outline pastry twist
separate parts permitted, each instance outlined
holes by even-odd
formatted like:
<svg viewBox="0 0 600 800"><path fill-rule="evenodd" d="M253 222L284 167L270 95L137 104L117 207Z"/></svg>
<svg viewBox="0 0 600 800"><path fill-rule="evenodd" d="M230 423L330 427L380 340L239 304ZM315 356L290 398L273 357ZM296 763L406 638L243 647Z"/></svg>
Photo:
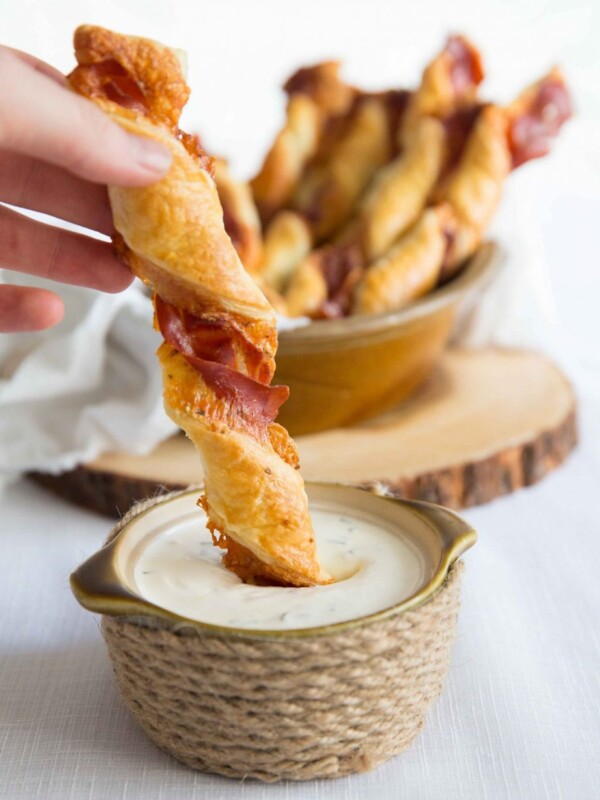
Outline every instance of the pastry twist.
<svg viewBox="0 0 600 800"><path fill-rule="evenodd" d="M289 78L284 87L288 97L285 122L266 155L260 170L250 183L263 223L267 223L275 213L290 199L307 164L315 155L323 140L325 132L336 118L343 118L354 97L354 90L339 79L339 62L331 61L300 69Z"/></svg>
<svg viewBox="0 0 600 800"><path fill-rule="evenodd" d="M283 290L296 267L309 252L313 244L313 228L302 213L287 208L309 166L316 162L325 162L346 122L357 93L355 89L342 81L339 76L340 63L329 61L298 69L285 83L284 89L288 96L285 122L266 155L260 170L251 182L252 192L265 227L264 247L258 272L266 284L279 291Z"/></svg>
<svg viewBox="0 0 600 800"><path fill-rule="evenodd" d="M263 246L260 219L249 185L234 178L225 159L216 158L214 164L214 178L223 211L225 229L231 240L244 266L251 274L255 274L262 255Z"/></svg>
<svg viewBox="0 0 600 800"><path fill-rule="evenodd" d="M450 117L462 108L468 107L476 101L478 87L484 76L482 61L478 50L466 37L454 35L449 37L443 48L424 70L419 88L412 95L403 119L403 137L409 136L414 125L424 116L433 116L441 119Z"/></svg>
<svg viewBox="0 0 600 800"><path fill-rule="evenodd" d="M416 222L386 254L372 263L355 290L352 311L357 314L380 313L401 308L434 288L439 280L440 271L447 256L448 244L452 237L454 221L450 206L440 205L425 210Z"/></svg>
<svg viewBox="0 0 600 800"><path fill-rule="evenodd" d="M243 267L223 224L223 214L208 160L195 139L178 130L179 116L189 94L177 53L152 41L119 35L98 27L83 26L74 33L78 66L68 78L73 89L95 101L124 130L162 142L172 153L172 166L164 179L149 187L136 188L108 187L118 253L137 276L154 289L156 322L165 340L157 352L163 370L165 411L188 434L200 452L205 473L205 491L202 501L215 542L225 549L224 563L245 580L272 581L301 586L330 581L317 559L315 541L295 447L285 430L273 421L288 392L287 387L269 386L274 372L277 336L274 310Z"/></svg>
<svg viewBox="0 0 600 800"><path fill-rule="evenodd" d="M356 227L367 263L384 255L398 238L417 220L448 161L454 157L459 122L465 122L465 109L472 109L476 101L478 86L484 75L480 53L464 36L453 36L448 39L443 48L424 70L419 87L410 96L397 134L400 153L392 162L377 173L369 190L360 202ZM461 132L467 127L463 123L460 127Z"/></svg>
<svg viewBox="0 0 600 800"><path fill-rule="evenodd" d="M435 191L435 200L451 204L456 220L456 232L443 277L448 278L476 250L500 201L505 181L510 172L527 161L547 154L552 140L572 113L571 100L561 72L555 68L529 87L506 108L490 104L483 107L477 116L455 168L448 174Z"/></svg>

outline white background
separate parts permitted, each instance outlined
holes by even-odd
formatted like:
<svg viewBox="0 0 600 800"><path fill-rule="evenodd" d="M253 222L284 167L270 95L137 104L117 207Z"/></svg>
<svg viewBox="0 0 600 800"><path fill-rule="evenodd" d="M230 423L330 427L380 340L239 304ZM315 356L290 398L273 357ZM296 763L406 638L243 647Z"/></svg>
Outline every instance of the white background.
<svg viewBox="0 0 600 800"><path fill-rule="evenodd" d="M240 172L250 172L281 117L283 104L275 88L294 66L328 56L343 57L349 78L373 87L414 82L425 59L437 49L447 31L465 31L484 49L491 96L506 100L555 61L561 61L575 90L579 120L570 125L552 157L512 175L507 201L527 195L527 215L546 264L552 325L537 334L541 345L555 355L573 380L580 398L582 446L562 469L539 486L465 514L481 533L478 545L469 555L458 638L446 691L430 715L425 731L405 754L371 774L325 784L266 786L235 783L192 773L156 751L130 719L117 696L94 618L76 607L65 582L69 572L98 546L108 529L105 519L72 508L23 482L11 487L0 500L0 610L0 796L13 799L196 798L258 800L397 798L552 798L590 800L600 797L600 528L596 504L600 477L600 245L600 90L600 2L459 2L258 2L37 2L0 0L2 42L31 51L66 71L72 67L71 32L78 23L89 22L155 38L188 50L193 91L186 124L203 132L208 146L231 157Z"/></svg>

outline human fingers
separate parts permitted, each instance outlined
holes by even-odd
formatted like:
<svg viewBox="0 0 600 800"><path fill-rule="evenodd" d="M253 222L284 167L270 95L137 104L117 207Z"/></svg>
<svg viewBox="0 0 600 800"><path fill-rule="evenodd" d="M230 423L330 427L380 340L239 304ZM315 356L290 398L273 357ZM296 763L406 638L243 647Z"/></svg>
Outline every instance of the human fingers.
<svg viewBox="0 0 600 800"><path fill-rule="evenodd" d="M106 187L86 181L61 168L27 156L0 150L0 201L23 208L42 212L108 235L113 231L112 217Z"/></svg>
<svg viewBox="0 0 600 800"><path fill-rule="evenodd" d="M64 305L61 299L55 294L47 290L43 289L11 285L0 286L0 333L42 330L51 327L62 320L64 313Z"/></svg>
<svg viewBox="0 0 600 800"><path fill-rule="evenodd" d="M126 186L146 185L159 179L169 167L172 158L167 149L153 140L127 133L91 102L70 91L5 48L0 48L0 147L43 160L64 168L89 181Z"/></svg>
<svg viewBox="0 0 600 800"><path fill-rule="evenodd" d="M47 76L60 85L66 85L66 78L61 72L47 63L30 54L20 50L6 46L2 48L15 55L14 56L30 66L36 71Z"/></svg>
<svg viewBox="0 0 600 800"><path fill-rule="evenodd" d="M94 288L109 292L123 291L134 278L127 268L115 258L110 244L35 221L0 205L0 266L17 271L67 283Z"/></svg>

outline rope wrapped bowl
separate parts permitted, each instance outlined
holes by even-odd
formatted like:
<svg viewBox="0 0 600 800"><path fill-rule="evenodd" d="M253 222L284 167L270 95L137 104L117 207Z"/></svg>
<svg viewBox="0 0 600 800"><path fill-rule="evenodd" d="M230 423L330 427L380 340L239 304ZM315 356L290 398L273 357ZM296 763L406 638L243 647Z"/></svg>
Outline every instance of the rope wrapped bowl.
<svg viewBox="0 0 600 800"><path fill-rule="evenodd" d="M145 515L190 494L177 492L135 505L111 532L107 544L72 574L71 585L77 600L86 608L103 614L102 629L120 691L126 704L149 738L158 746L191 768L235 778L253 778L268 782L340 777L372 769L407 748L424 724L426 712L442 690L455 633L463 566L458 557L475 542L476 533L454 513L433 504L398 500L345 486L308 484L309 499L332 495L351 512L353 508L379 508L389 518L412 520L423 536L430 567L419 591L392 607L363 618L313 628L267 631L226 628L186 619L154 605L132 590L124 559L136 553L135 523Z"/></svg>

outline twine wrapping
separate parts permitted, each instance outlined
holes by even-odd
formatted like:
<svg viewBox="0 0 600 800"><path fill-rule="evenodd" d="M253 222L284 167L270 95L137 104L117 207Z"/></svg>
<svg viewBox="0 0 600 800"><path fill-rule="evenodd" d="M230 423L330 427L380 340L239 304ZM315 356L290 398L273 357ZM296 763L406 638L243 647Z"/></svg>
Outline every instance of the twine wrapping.
<svg viewBox="0 0 600 800"><path fill-rule="evenodd" d="M336 777L369 770L405 749L423 726L426 710L440 693L449 664L459 602L461 563L454 563L442 588L425 604L382 620L323 635L297 638L261 638L253 635L223 636L188 627L174 630L168 622L104 616L102 626L118 685L128 707L149 737L161 748L191 768L235 778L255 778L266 782ZM164 497L136 505L113 530L110 539L134 516Z"/></svg>

